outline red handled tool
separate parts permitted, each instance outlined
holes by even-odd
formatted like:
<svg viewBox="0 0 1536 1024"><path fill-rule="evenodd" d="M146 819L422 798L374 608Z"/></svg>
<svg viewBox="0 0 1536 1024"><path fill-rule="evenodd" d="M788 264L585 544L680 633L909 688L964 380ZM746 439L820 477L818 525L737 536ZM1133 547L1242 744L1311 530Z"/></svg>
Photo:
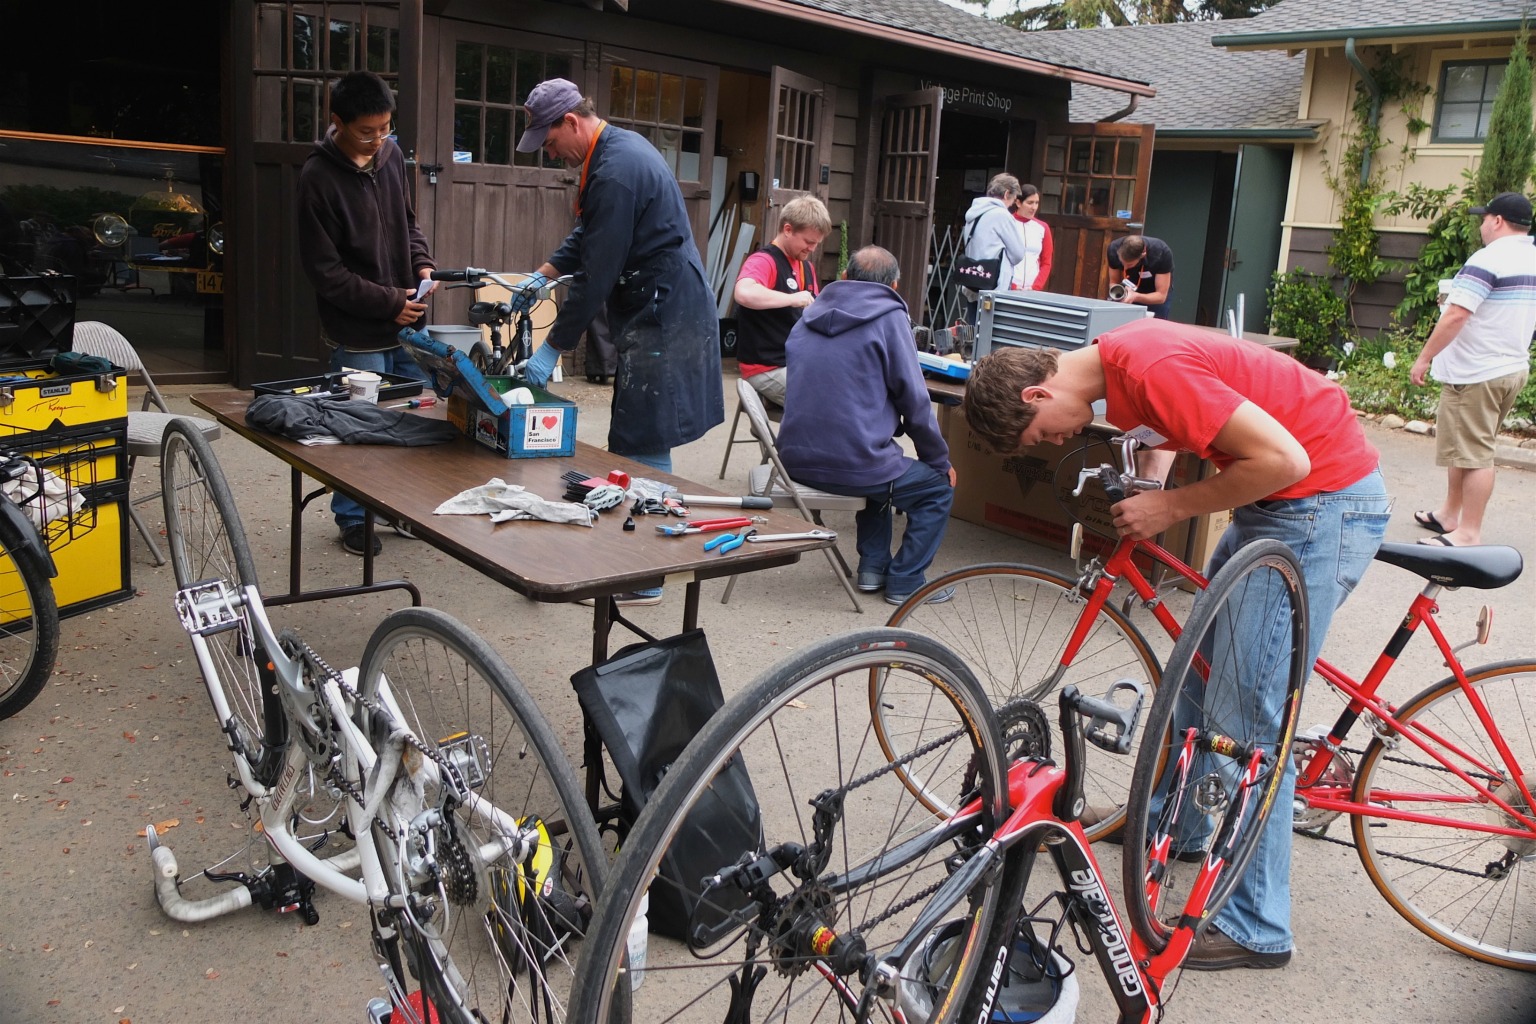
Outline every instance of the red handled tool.
<svg viewBox="0 0 1536 1024"><path fill-rule="evenodd" d="M660 525L655 527L659 533L670 536L731 530L753 526L757 523L767 521L761 517L736 517L710 520L693 521L672 525Z"/></svg>

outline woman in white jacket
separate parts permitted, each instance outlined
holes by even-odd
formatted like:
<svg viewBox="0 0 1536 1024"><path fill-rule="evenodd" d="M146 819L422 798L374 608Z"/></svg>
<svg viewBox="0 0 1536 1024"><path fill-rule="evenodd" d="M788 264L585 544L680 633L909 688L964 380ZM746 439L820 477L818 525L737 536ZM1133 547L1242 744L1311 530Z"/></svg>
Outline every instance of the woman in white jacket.
<svg viewBox="0 0 1536 1024"><path fill-rule="evenodd" d="M1000 258L998 287L1007 289L1012 279L1014 267L1025 262L1026 250L1024 235L1010 208L1020 193L1020 183L1014 175L1004 173L995 176L991 181L986 195L975 199L965 215L965 255L976 260ZM977 293L962 287L962 293L968 302L967 321L976 324Z"/></svg>

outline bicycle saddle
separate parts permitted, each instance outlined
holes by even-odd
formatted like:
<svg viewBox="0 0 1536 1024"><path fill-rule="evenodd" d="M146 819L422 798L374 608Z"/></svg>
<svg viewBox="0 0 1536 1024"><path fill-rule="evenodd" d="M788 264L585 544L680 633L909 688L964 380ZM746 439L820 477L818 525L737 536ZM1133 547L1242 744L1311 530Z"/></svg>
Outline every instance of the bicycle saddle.
<svg viewBox="0 0 1536 1024"><path fill-rule="evenodd" d="M1397 543L1383 543L1377 552L1376 559L1408 570L1436 583L1449 587L1471 587L1477 589L1497 589L1514 581L1522 572L1523 562L1519 551L1512 547L1501 545L1483 545L1458 547Z"/></svg>

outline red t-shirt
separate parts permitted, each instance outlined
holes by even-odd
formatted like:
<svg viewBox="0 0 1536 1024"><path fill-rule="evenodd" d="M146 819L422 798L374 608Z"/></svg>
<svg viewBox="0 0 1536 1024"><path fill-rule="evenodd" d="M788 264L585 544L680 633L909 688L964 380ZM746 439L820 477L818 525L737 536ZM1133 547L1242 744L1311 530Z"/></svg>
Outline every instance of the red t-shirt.
<svg viewBox="0 0 1536 1024"><path fill-rule="evenodd" d="M738 280L749 278L771 290L777 288L777 268L773 256L762 248L747 256L738 275ZM738 370L741 377L747 378L779 368L775 366L738 362ZM819 294L819 282L817 282L814 266L807 261L803 261L801 265L807 270L809 279L799 283L801 288L809 288L813 295Z"/></svg>
<svg viewBox="0 0 1536 1024"><path fill-rule="evenodd" d="M1097 339L1105 372L1107 419L1125 433L1140 427L1151 433L1145 440L1151 447L1184 448L1224 468L1234 460L1211 447L1216 436L1244 400L1253 402L1286 428L1307 451L1312 469L1306 478L1268 497L1295 498L1341 489L1358 481L1378 466L1379 453L1366 439L1343 388L1290 357L1255 343L1165 321L1146 319L1111 330Z"/></svg>

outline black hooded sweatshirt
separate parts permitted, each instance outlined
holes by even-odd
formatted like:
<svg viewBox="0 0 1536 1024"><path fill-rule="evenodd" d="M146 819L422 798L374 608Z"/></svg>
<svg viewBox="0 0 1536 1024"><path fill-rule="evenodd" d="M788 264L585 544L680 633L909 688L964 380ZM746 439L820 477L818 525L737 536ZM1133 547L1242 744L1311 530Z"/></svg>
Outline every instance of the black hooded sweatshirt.
<svg viewBox="0 0 1536 1024"><path fill-rule="evenodd" d="M435 268L426 239L417 223L408 192L403 155L393 140L386 140L370 165L360 168L336 145L334 125L312 151L300 172L298 186L298 239L302 268L316 291L321 325L329 342L354 351L384 351L397 347L400 328L393 320L405 306L408 291L418 285L420 268Z"/></svg>

